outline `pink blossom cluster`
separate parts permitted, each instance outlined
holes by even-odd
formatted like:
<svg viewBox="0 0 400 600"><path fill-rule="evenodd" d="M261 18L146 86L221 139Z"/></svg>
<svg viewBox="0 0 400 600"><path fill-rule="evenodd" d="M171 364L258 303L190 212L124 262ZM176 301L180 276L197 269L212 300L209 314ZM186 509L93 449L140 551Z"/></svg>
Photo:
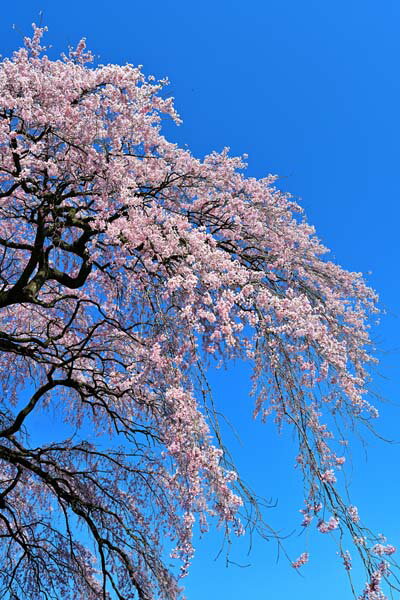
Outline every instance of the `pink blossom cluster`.
<svg viewBox="0 0 400 600"><path fill-rule="evenodd" d="M315 503L317 502L311 503L307 502L306 504L306 508L304 509L300 509L300 511L299 512L303 514L303 520L301 524L303 527L307 527L312 521L314 516L318 514L322 508L322 504L320 503Z"/></svg>
<svg viewBox="0 0 400 600"><path fill-rule="evenodd" d="M327 533L333 531L338 528L339 524L339 519L336 517L331 516L327 522L323 520L319 522L317 526L318 530L322 533Z"/></svg>
<svg viewBox="0 0 400 600"><path fill-rule="evenodd" d="M371 548L371 552L374 554L381 556L386 555L391 555L396 552L396 548L392 545L385 545L378 543Z"/></svg>
<svg viewBox="0 0 400 600"><path fill-rule="evenodd" d="M292 567L297 569L298 568L299 568L305 564L309 561L309 554L306 552L305 552L301 554L296 561L292 562Z"/></svg>
<svg viewBox="0 0 400 600"><path fill-rule="evenodd" d="M329 469L322 473L321 478L322 481L329 483L334 483L337 481L333 469Z"/></svg>
<svg viewBox="0 0 400 600"><path fill-rule="evenodd" d="M342 556L344 568L348 571L351 570L352 566L352 562L350 552L347 550L345 550L345 551L341 553L341 558Z"/></svg>
<svg viewBox="0 0 400 600"><path fill-rule="evenodd" d="M358 511L358 508L355 506L348 506L347 508L347 512L349 516L353 523L358 523L360 519Z"/></svg>
<svg viewBox="0 0 400 600"><path fill-rule="evenodd" d="M378 568L372 573L369 581L366 585L363 594L359 596L359 600L387 600L387 597L382 590L381 585L382 577L389 575L389 566L387 562L383 561L378 565Z"/></svg>

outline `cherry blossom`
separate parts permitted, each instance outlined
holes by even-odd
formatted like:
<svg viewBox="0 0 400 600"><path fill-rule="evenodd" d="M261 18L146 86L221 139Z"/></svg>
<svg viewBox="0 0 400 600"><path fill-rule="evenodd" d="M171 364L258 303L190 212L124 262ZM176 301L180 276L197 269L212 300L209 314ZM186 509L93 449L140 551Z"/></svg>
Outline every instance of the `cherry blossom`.
<svg viewBox="0 0 400 600"><path fill-rule="evenodd" d="M377 298L359 273L351 273L332 262L297 202L277 189L274 176L257 179L245 176L245 157L231 157L227 149L199 160L164 137L161 127L165 117L181 122L171 99L164 96L166 81L157 82L132 65L96 65L84 39L57 60L50 59L41 40L45 29L34 26L33 36L9 58L0 62L0 322L0 458L1 464L0 495L0 590L7 598L84 600L177 599L194 554L193 531L197 523L203 533L214 524L231 537L263 522L256 498L244 485L223 444L207 376L209 365L244 358L253 365L254 418L273 419L279 429L292 426L297 440L296 465L304 480L303 526L310 526L315 515L319 533L349 531L372 577L362 598L377 599L385 570L376 558L396 551L367 534L355 508L342 501L338 486L348 444L341 431L379 415L367 396L368 368L373 362L368 320L376 313ZM51 413L69 433L44 442L32 418L47 419ZM305 552L292 564L296 569L309 559Z"/></svg>
<svg viewBox="0 0 400 600"><path fill-rule="evenodd" d="M298 568L302 566L308 562L309 560L309 554L306 552L305 552L301 554L297 560L292 563L293 568Z"/></svg>

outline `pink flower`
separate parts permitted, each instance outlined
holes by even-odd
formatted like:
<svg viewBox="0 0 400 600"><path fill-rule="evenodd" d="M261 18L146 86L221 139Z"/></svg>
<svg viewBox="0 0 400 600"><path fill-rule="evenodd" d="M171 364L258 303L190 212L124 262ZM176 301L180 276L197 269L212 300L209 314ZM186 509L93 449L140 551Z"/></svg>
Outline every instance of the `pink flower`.
<svg viewBox="0 0 400 600"><path fill-rule="evenodd" d="M356 506L349 506L347 509L348 515L349 513L350 518L353 522L354 523L358 523L360 519L358 514L358 510Z"/></svg>
<svg viewBox="0 0 400 600"><path fill-rule="evenodd" d="M294 568L298 568L305 564L309 561L309 555L307 552L303 552L296 561L292 562L292 567Z"/></svg>
<svg viewBox="0 0 400 600"><path fill-rule="evenodd" d="M380 556L386 555L390 555L396 552L396 548L394 546L390 545L385 545L379 543L375 545L371 548L371 552Z"/></svg>
<svg viewBox="0 0 400 600"><path fill-rule="evenodd" d="M318 530L322 533L327 533L332 531L338 528L339 523L339 519L336 517L331 516L328 522L323 521L323 520L319 522L317 526Z"/></svg>
<svg viewBox="0 0 400 600"><path fill-rule="evenodd" d="M334 483L336 482L336 478L333 469L328 469L330 470L326 470L321 476L321 479L326 482L329 483Z"/></svg>

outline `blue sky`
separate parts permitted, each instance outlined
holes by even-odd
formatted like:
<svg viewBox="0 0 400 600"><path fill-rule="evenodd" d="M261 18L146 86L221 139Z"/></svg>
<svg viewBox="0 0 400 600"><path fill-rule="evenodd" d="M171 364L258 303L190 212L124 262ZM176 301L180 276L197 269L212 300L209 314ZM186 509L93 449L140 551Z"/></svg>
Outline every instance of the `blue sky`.
<svg viewBox="0 0 400 600"><path fill-rule="evenodd" d="M398 443L388 445L368 437L367 452L360 443L354 450L354 465L350 473L352 495L365 521L400 547L399 499L400 421L399 221L399 108L400 4L394 1L338 0L334 2L283 0L204 0L200 3L177 0L130 1L74 0L55 2L48 0L20 0L15 7L3 6L0 28L0 52L5 56L21 43L22 34L29 34L31 21L38 21L39 10L44 10L43 22L49 27L48 41L56 54L85 36L100 62L143 64L144 73L171 79L169 90L184 121L179 128L167 126L168 138L189 146L197 157L229 145L233 154L249 153L249 175L260 177L272 173L280 175L280 187L291 192L300 201L323 242L332 249L332 255L344 268L367 273L370 284L378 291L387 314L374 332L380 363L370 389L384 398L378 431ZM299 529L286 542L293 558L308 547L312 559L300 578L282 558L276 564L276 545L255 540L249 557L244 542L233 546L230 559L249 567L226 567L223 555L215 562L220 540L214 533L200 541L192 572L186 581L188 600L286 599L307 600L352 598L343 570L337 566L334 543L322 536L298 537ZM238 364L229 371L211 375L217 400L241 433L241 444L227 433L243 476L261 494L277 502L277 507L268 511L271 523L287 535L298 526L302 485L293 466L294 448L288 432L278 438L272 427L252 422L246 369ZM354 577L358 591L365 578L356 567Z"/></svg>

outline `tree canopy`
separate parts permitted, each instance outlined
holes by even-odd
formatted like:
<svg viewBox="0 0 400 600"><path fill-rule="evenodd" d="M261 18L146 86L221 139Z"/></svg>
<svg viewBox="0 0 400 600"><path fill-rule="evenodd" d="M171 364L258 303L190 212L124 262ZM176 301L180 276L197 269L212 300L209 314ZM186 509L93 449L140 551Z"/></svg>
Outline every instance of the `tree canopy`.
<svg viewBox="0 0 400 600"><path fill-rule="evenodd" d="M214 152L200 160L161 135L162 118L180 122L171 99L163 96L164 81L156 82L131 65L91 65L93 58L83 41L58 60L50 60L41 44L43 28L34 27L33 37L25 39L25 46L0 63L0 364L2 395L0 403L0 536L0 596L15 599L176 599L193 554L192 533L196 522L203 532L216 521L229 533L242 535L250 525L249 509L258 517L258 502L242 483L224 446L207 381L208 364L244 358L253 364L254 416L292 427L298 441L297 463L305 481L302 527L316 527L322 533L337 531L341 556L347 570L351 565L350 552L340 543L345 530L365 563L369 579L361 598L372 600L383 598L379 582L387 577L394 548L362 526L356 507L343 499L337 482L347 454L346 429L378 416L367 399L368 366L371 361L368 319L376 310L376 296L359 273L350 273L326 259L327 251L304 218L299 205L275 187L275 177L259 179L244 176L245 160ZM31 414L42 414L52 409L74 432L66 439L43 442L31 426ZM297 569L309 559L305 551L292 565ZM181 565L180 572L169 566L169 555Z"/></svg>

